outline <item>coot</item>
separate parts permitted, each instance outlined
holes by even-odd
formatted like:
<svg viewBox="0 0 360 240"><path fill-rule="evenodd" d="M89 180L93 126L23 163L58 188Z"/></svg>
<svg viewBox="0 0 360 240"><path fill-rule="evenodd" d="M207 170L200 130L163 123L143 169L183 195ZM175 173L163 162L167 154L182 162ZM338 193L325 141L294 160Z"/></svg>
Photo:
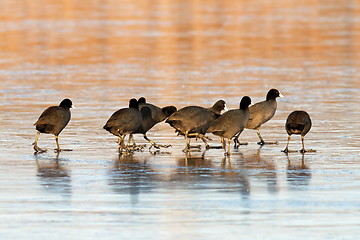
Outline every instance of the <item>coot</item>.
<svg viewBox="0 0 360 240"><path fill-rule="evenodd" d="M276 98L279 97L283 97L277 89L270 89L267 94L266 99L265 101L259 102L249 107L250 114L250 118L245 128L249 129L253 129L257 131L258 136L260 140L259 145L270 144L277 144L277 142L265 142L263 139L260 134L260 130L261 125L265 123L271 119L274 115L276 111L277 107L277 103ZM238 140L238 136L236 136L234 140L235 144L235 148L236 147L240 144Z"/></svg>
<svg viewBox="0 0 360 240"><path fill-rule="evenodd" d="M142 115L139 109L138 101L134 98L129 101L129 108L123 108L113 113L103 128L113 134L119 138L119 148L121 152L125 146L124 144L124 140L127 134L132 134L136 132L141 127L142 121ZM128 147L130 145L131 137L129 137Z"/></svg>
<svg viewBox="0 0 360 240"><path fill-rule="evenodd" d="M311 119L308 113L304 111L301 111L297 110L299 111L294 111L290 113L287 119L285 126L286 130L288 134L288 139L286 147L286 148L282 151L286 153L290 152L288 148L289 142L292 134L296 134L301 135L302 147L303 148L299 151L303 153L310 151L315 151L313 150L305 150L304 143L304 138L306 134L310 131L312 124Z"/></svg>
<svg viewBox="0 0 360 240"><path fill-rule="evenodd" d="M225 151L225 155L230 155L230 139L234 137L238 133L237 138L239 136L248 122L250 115L248 106L251 104L251 100L249 96L244 96L241 100L240 104L239 109L230 110L226 112L214 121L207 131L209 133L213 133L213 134L221 137L221 141L223 145ZM228 148L226 151L226 145L225 138L228 142Z"/></svg>
<svg viewBox="0 0 360 240"><path fill-rule="evenodd" d="M146 98L142 97L138 99L139 107L139 108L142 114L142 126L134 133L139 133L143 134L143 137L153 145L149 148L153 147L157 148L164 147L166 148L172 146L170 145L161 145L157 144L151 140L146 136L147 131L148 131L156 124L163 121L167 118L173 113L177 111L176 107L174 106L167 106L163 108L158 107L152 104L146 102Z"/></svg>
<svg viewBox="0 0 360 240"><path fill-rule="evenodd" d="M197 106L188 106L181 109L173 113L165 122L168 123L174 128L175 128L179 135L185 135L186 146L184 150L187 151L190 149L190 138L194 137L202 139L202 140L208 149L209 145L207 143L207 138L203 135L205 135L207 130L214 120L220 116L222 110L226 109L225 101L219 99L212 107L208 108Z"/></svg>
<svg viewBox="0 0 360 240"><path fill-rule="evenodd" d="M36 145L39 139L40 133L53 134L55 135L55 139L57 147L55 150L57 152L64 150L70 150L68 149L61 149L58 140L58 136L61 132L67 125L70 120L71 116L70 108L72 108L72 101L69 99L63 99L59 106L52 106L48 108L42 113L37 121L34 125L36 126L37 133L35 141L33 144L34 145L34 149L36 153L41 152L46 152L46 149L42 149Z"/></svg>

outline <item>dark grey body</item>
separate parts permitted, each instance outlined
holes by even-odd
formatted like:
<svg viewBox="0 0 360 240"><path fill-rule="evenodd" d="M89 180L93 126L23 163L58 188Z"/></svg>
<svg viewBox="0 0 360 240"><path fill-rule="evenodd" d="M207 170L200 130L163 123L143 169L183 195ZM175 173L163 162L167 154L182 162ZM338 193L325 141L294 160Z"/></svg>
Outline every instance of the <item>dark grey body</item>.
<svg viewBox="0 0 360 240"><path fill-rule="evenodd" d="M288 135L297 134L304 136L308 133L311 128L312 124L310 117L308 113L304 111L292 111L294 112L290 113L287 119L285 127L288 134Z"/></svg>
<svg viewBox="0 0 360 240"><path fill-rule="evenodd" d="M251 100L249 96L244 96L241 100L239 108L240 109L236 109L225 112L224 114L214 121L207 131L209 133L213 133L213 134L221 137L222 146L226 152L225 151L225 155L230 155L230 139L234 137L237 134L236 138L238 138L241 133L248 122L250 114L248 106L251 104ZM225 139L227 139L227 143L228 147L226 151L226 146Z"/></svg>
<svg viewBox="0 0 360 240"><path fill-rule="evenodd" d="M250 114L248 108L244 109L246 110L238 109L230 110L226 112L212 123L212 124L207 131L209 133L213 133L213 134L221 137L230 139L236 135L238 133L242 132L246 124L248 123Z"/></svg>
<svg viewBox="0 0 360 240"><path fill-rule="evenodd" d="M287 119L285 126L285 128L288 134L288 139L286 147L286 148L282 151L286 153L291 152L288 148L292 133L293 134L301 135L302 147L303 148L299 151L303 153L311 151L316 151L314 150L306 150L304 144L304 136L310 131L312 124L310 117L308 113L304 111L292 111L294 112L290 113Z"/></svg>
<svg viewBox="0 0 360 240"><path fill-rule="evenodd" d="M158 122L155 121L152 116L152 112L150 108L147 106L141 106L140 109L141 107L142 122L140 127L135 131L132 133L137 133L146 134L147 131L151 129L154 125L158 123Z"/></svg>
<svg viewBox="0 0 360 240"><path fill-rule="evenodd" d="M139 110L135 108L124 108L114 112L103 128L110 132L111 133L117 136L127 134L131 134L138 130L141 126L142 122L142 116Z"/></svg>
<svg viewBox="0 0 360 240"><path fill-rule="evenodd" d="M265 101L259 102L249 107L250 115L249 123L244 127L248 129L252 129L256 130L260 141L260 142L257 143L261 145L268 144L277 144L277 142L265 142L261 136L260 132L260 128L262 124L266 123L268 121L273 117L275 113L277 108L277 104L276 99L278 97L283 97L277 89L270 89L267 94L266 99ZM237 136L234 140L235 144L236 148L240 143Z"/></svg>
<svg viewBox="0 0 360 240"><path fill-rule="evenodd" d="M43 133L54 134L57 147L55 150L57 152L63 151L61 150L59 145L58 136L65 127L66 127L70 120L71 116L70 108L72 108L72 101L69 99L63 99L59 106L53 106L48 108L42 113L37 121L34 125L36 126L37 134L35 139L34 146L35 153L39 153L46 152L46 149L42 149L37 145L40 134ZM69 149L63 149L66 150L71 150Z"/></svg>
<svg viewBox="0 0 360 240"><path fill-rule="evenodd" d="M259 102L249 107L250 115L250 117L249 121L246 126L247 129L259 129L261 125L265 123L271 119L274 115L276 111L277 107L277 103L276 99L269 99L271 100L267 100L260 102Z"/></svg>
<svg viewBox="0 0 360 240"><path fill-rule="evenodd" d="M138 101L140 110L142 115L142 123L140 128L135 132L133 133L141 133L146 140L152 144L153 145L149 148L153 147L157 148L164 147L166 148L172 146L170 145L161 145L157 144L151 140L146 136L147 131L149 131L152 127L158 123L163 121L167 118L172 114L177 111L176 107L174 106L167 106L163 108L161 108L149 103L146 103L146 99L142 96Z"/></svg>
<svg viewBox="0 0 360 240"><path fill-rule="evenodd" d="M34 125L36 126L36 130L37 130L41 133L48 133L53 134L57 137L61 132L67 125L69 122L71 117L71 113L69 108L60 106L53 106L48 108L42 113L37 121Z"/></svg>
<svg viewBox="0 0 360 240"><path fill-rule="evenodd" d="M210 125L220 116L214 112L209 109L197 106L188 106L179 110L171 115L165 122L168 123L174 128L182 134L189 133L194 133L205 134Z"/></svg>
<svg viewBox="0 0 360 240"><path fill-rule="evenodd" d="M225 102L222 100L218 100L212 107L208 108L197 106L188 106L181 109L173 113L166 121L168 123L180 133L178 134L194 133L205 134L207 130L216 118L217 119L220 115L221 111L225 109Z"/></svg>

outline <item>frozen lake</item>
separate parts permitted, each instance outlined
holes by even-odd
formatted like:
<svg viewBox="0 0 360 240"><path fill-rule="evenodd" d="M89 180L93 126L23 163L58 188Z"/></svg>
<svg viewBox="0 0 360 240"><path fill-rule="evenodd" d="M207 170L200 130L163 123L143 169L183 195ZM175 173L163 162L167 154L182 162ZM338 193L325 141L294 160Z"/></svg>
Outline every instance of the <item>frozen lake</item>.
<svg viewBox="0 0 360 240"><path fill-rule="evenodd" d="M108 1L23 1L19 4L11 0L2 0L0 16L0 100L0 230L2 239L237 239L325 239L357 239L360 233L360 122L359 118L360 100L360 7L352 1L335 0L327 1L264 0L244 1L144 1L140 0ZM230 109L237 108L242 96L249 95L254 103L264 100L269 88L277 88L286 97L278 99L278 108L274 118L261 127L264 140L279 141L278 145L257 146L257 132L245 129L240 140L250 144L232 150L232 155L226 159L221 148L183 154L184 141L168 124L160 123L148 132L148 137L160 144L172 144L168 149L136 152L132 155L118 156L116 138L101 128L113 112L127 106L129 98L145 96L148 101L159 106L174 105L179 108L194 104L209 107L218 99L224 99ZM75 106L70 123L60 135L60 146L74 150L56 154L54 136L42 134L38 145L50 150L46 153L34 156L32 146L36 132L33 125L45 107L59 104L63 98L70 98ZM318 152L284 154L287 136L284 126L288 113L299 109L308 111L314 126L305 138L305 146ZM292 136L291 149L301 149L300 136ZM146 144L141 135L135 135L136 142ZM219 139L213 135L210 144L219 145Z"/></svg>

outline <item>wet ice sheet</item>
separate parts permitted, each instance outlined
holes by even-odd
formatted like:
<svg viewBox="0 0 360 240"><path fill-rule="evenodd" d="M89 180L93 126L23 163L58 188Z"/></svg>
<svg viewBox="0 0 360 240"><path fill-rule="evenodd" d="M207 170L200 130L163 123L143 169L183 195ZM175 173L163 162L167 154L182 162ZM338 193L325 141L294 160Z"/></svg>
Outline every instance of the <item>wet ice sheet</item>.
<svg viewBox="0 0 360 240"><path fill-rule="evenodd" d="M180 229L185 237L192 238L205 233L212 233L211 240L228 233L230 237L240 234L261 239L270 233L280 237L286 237L290 234L296 234L300 237L313 236L323 237L341 235L350 237L355 233L358 222L359 194L353 190L359 188L359 170L335 168L330 163L322 162L317 154L305 155L303 166L301 154L294 154L289 157L290 163L286 157L274 150L264 149L258 150L254 147L243 151L243 155L233 155L230 161L211 151L203 157L195 153L188 159L179 154L153 156L146 152L118 159L116 154L112 154L99 160L76 160L77 153L65 154L61 153L58 158L52 154L27 157L3 168L2 175L7 171L17 171L7 178L8 185L1 190L9 193L1 196L2 208L2 224L6 237L24 237L28 234L36 234L42 236L62 237L60 232L66 231L69 237L78 237L80 228L82 237L93 237L99 234L112 238L132 236L143 238L148 234L154 237L176 237ZM50 227L55 233L44 230L44 226ZM16 226L23 226L21 232L15 230Z"/></svg>

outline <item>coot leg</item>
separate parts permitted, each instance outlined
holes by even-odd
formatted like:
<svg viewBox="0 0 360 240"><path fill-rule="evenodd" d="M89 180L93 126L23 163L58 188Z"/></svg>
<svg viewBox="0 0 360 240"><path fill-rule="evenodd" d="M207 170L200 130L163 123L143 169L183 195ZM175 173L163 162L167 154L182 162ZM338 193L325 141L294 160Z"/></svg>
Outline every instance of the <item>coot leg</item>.
<svg viewBox="0 0 360 240"><path fill-rule="evenodd" d="M304 145L304 136L301 136L302 145L302 149L300 151L301 153L305 153L306 151Z"/></svg>
<svg viewBox="0 0 360 240"><path fill-rule="evenodd" d="M127 148L130 148L131 142L132 140L133 142L133 147L136 146L135 141L132 134L130 134L128 140Z"/></svg>
<svg viewBox="0 0 360 240"><path fill-rule="evenodd" d="M240 145L240 143L238 139L239 135L239 134L235 136L234 139L234 148L236 148L237 149Z"/></svg>
<svg viewBox="0 0 360 240"><path fill-rule="evenodd" d="M292 135L288 135L288 139L286 147L283 151L282 149L282 152L286 153L290 152L289 151L288 147L291 136Z"/></svg>
<svg viewBox="0 0 360 240"><path fill-rule="evenodd" d="M141 145L137 145L135 142L133 134L130 134L129 137L128 141L127 150L132 151L141 151L145 146L146 148L146 144ZM132 141L132 145L131 143Z"/></svg>
<svg viewBox="0 0 360 240"><path fill-rule="evenodd" d="M119 134L118 137L119 151L121 154L125 147L124 142L124 141L126 134L123 135L122 136L118 130Z"/></svg>
<svg viewBox="0 0 360 240"><path fill-rule="evenodd" d="M225 153L224 154L225 156L229 156L230 154L230 146L231 148L230 144L231 146L230 141L231 143L230 139L227 139L227 152L226 150L226 146L224 146ZM224 138L224 142L225 144L225 140Z"/></svg>
<svg viewBox="0 0 360 240"><path fill-rule="evenodd" d="M144 139L145 139L149 142L151 143L151 147L148 149L152 149L150 148L154 147L158 149L162 148L160 147L166 148L171 147L170 143L169 145L161 145L157 144L151 140L146 136L146 134L143 135Z"/></svg>
<svg viewBox="0 0 360 240"><path fill-rule="evenodd" d="M260 145L264 145L267 144L271 145L272 144L278 144L278 142L277 141L273 142L265 142L261 136L260 131L261 130L257 129L257 133L260 140L261 141L257 143Z"/></svg>
<svg viewBox="0 0 360 240"><path fill-rule="evenodd" d="M294 150L290 150L288 149L289 143L291 136L292 135L288 135L288 139L287 144L285 149L281 151L283 152L287 154L287 153L296 152L298 151Z"/></svg>
<svg viewBox="0 0 360 240"><path fill-rule="evenodd" d="M183 150L184 152L188 152L190 149L190 138L188 138L188 132L186 132L184 136L185 136L185 142L186 144L184 149Z"/></svg>
<svg viewBox="0 0 360 240"><path fill-rule="evenodd" d="M306 136L301 136L302 144L302 150L301 148L300 153L311 152L316 152L316 150L311 149L305 150L304 143L304 137Z"/></svg>
<svg viewBox="0 0 360 240"><path fill-rule="evenodd" d="M45 149L41 149L41 148L37 146L37 144L40 134L40 133L38 130L35 141L33 144L35 146L33 147L35 151L35 153L42 153L48 151Z"/></svg>
<svg viewBox="0 0 360 240"><path fill-rule="evenodd" d="M206 140L212 140L212 139L202 134L198 133L188 133L187 136L199 138L203 140L203 141Z"/></svg>
<svg viewBox="0 0 360 240"><path fill-rule="evenodd" d="M235 135L233 142L234 140L234 148L238 149L240 145L248 145L248 143L246 142L242 143L239 141L239 137L242 132L243 131L239 132L239 133Z"/></svg>
<svg viewBox="0 0 360 240"><path fill-rule="evenodd" d="M189 139L188 140L187 151L191 150L189 149L191 148L195 148L200 149L201 147L201 145L191 146L190 143L190 137L196 137L196 139L199 138L205 143L206 147L208 147L207 140L211 140L211 139L207 137L202 134L196 133L190 133L186 132L185 134L185 138Z"/></svg>
<svg viewBox="0 0 360 240"><path fill-rule="evenodd" d="M70 149L61 149L59 145L58 136L55 136L55 139L57 147L58 148L54 149L55 152L68 151L73 151Z"/></svg>

